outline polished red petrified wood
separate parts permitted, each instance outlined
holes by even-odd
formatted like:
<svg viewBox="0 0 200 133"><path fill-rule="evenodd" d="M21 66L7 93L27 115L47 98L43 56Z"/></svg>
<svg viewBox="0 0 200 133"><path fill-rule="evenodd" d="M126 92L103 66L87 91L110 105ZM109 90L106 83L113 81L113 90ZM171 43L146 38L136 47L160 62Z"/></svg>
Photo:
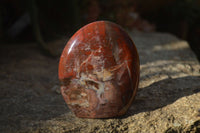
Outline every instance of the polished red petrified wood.
<svg viewBox="0 0 200 133"><path fill-rule="evenodd" d="M88 24L76 32L71 38L65 47L62 54L60 58L59 69L59 79L61 83L61 92L69 108L74 112L77 117L92 118L105 118L119 116L124 114L127 110L131 104L136 94L138 86L139 80L139 59L136 47L130 38L124 30L117 25L113 23L106 21L99 21Z"/></svg>

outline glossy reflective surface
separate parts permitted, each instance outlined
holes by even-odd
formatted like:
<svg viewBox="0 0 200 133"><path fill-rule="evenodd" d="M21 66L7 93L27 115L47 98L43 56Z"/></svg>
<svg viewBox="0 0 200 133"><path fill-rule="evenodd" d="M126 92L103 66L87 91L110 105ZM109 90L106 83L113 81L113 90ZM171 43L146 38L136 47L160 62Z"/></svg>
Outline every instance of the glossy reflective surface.
<svg viewBox="0 0 200 133"><path fill-rule="evenodd" d="M61 83L61 92L69 108L74 112L77 117L94 118L105 118L118 116L123 115L131 104L136 94L138 86L139 80L139 57L135 45L125 31L121 29L118 25L107 21L99 21L88 24L76 32L71 38L65 47L62 54L60 58L59 69L59 79Z"/></svg>

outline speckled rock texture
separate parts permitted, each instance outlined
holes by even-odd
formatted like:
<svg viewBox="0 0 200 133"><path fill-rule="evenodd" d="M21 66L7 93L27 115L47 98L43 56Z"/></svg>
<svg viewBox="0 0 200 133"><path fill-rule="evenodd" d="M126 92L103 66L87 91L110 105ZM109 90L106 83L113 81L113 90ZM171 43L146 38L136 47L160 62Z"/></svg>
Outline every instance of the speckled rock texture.
<svg viewBox="0 0 200 133"><path fill-rule="evenodd" d="M200 133L200 65L194 54L190 49L188 43L169 34L159 33L129 33L135 43L139 53L141 66L139 90L133 103L127 113L121 117L110 119L87 119L77 118L74 114L70 112L60 93L59 84L57 73L59 58L53 59L42 55L38 50L35 44L23 44L19 46L15 45L0 45L0 91L0 132L6 133L9 132L54 133L75 132L73 133L82 132L84 133L89 132L112 132L145 133L190 133ZM51 46L61 52L66 42L66 39L61 41L52 42Z"/></svg>

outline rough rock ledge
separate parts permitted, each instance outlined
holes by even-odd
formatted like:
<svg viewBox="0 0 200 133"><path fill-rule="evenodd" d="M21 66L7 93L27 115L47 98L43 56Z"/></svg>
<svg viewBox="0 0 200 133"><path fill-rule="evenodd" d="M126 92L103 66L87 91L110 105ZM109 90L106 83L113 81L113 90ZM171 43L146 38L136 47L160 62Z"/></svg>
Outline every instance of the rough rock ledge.
<svg viewBox="0 0 200 133"><path fill-rule="evenodd" d="M1 45L0 54L0 86L1 90L0 97L0 132L47 132L49 133L76 132L109 132L152 133L172 133L187 132L200 133L200 66L194 54L190 49L188 43L169 34L159 33L129 33L133 39L139 51L141 67L140 84L136 98L126 115L120 118L106 119L83 119L75 117L69 110L62 97L59 92L59 85L57 75L58 59L52 59L44 56L36 50L36 44L26 44L19 47L15 45ZM63 40L56 42L52 46L62 49L64 46Z"/></svg>

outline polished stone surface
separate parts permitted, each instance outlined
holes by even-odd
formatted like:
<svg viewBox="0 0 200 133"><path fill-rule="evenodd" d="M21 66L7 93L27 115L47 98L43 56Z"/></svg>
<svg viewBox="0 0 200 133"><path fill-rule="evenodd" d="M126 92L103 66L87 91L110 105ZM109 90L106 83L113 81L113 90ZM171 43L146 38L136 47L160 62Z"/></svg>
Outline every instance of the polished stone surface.
<svg viewBox="0 0 200 133"><path fill-rule="evenodd" d="M139 80L139 58L136 47L126 32L122 28L115 24L107 21L99 21L88 24L76 32L71 38L65 47L62 54L60 58L59 69L59 79L61 83L61 92L64 98L70 109L74 112L77 117L92 118L103 118L114 117L122 115L125 113L131 104L136 94L138 86Z"/></svg>

